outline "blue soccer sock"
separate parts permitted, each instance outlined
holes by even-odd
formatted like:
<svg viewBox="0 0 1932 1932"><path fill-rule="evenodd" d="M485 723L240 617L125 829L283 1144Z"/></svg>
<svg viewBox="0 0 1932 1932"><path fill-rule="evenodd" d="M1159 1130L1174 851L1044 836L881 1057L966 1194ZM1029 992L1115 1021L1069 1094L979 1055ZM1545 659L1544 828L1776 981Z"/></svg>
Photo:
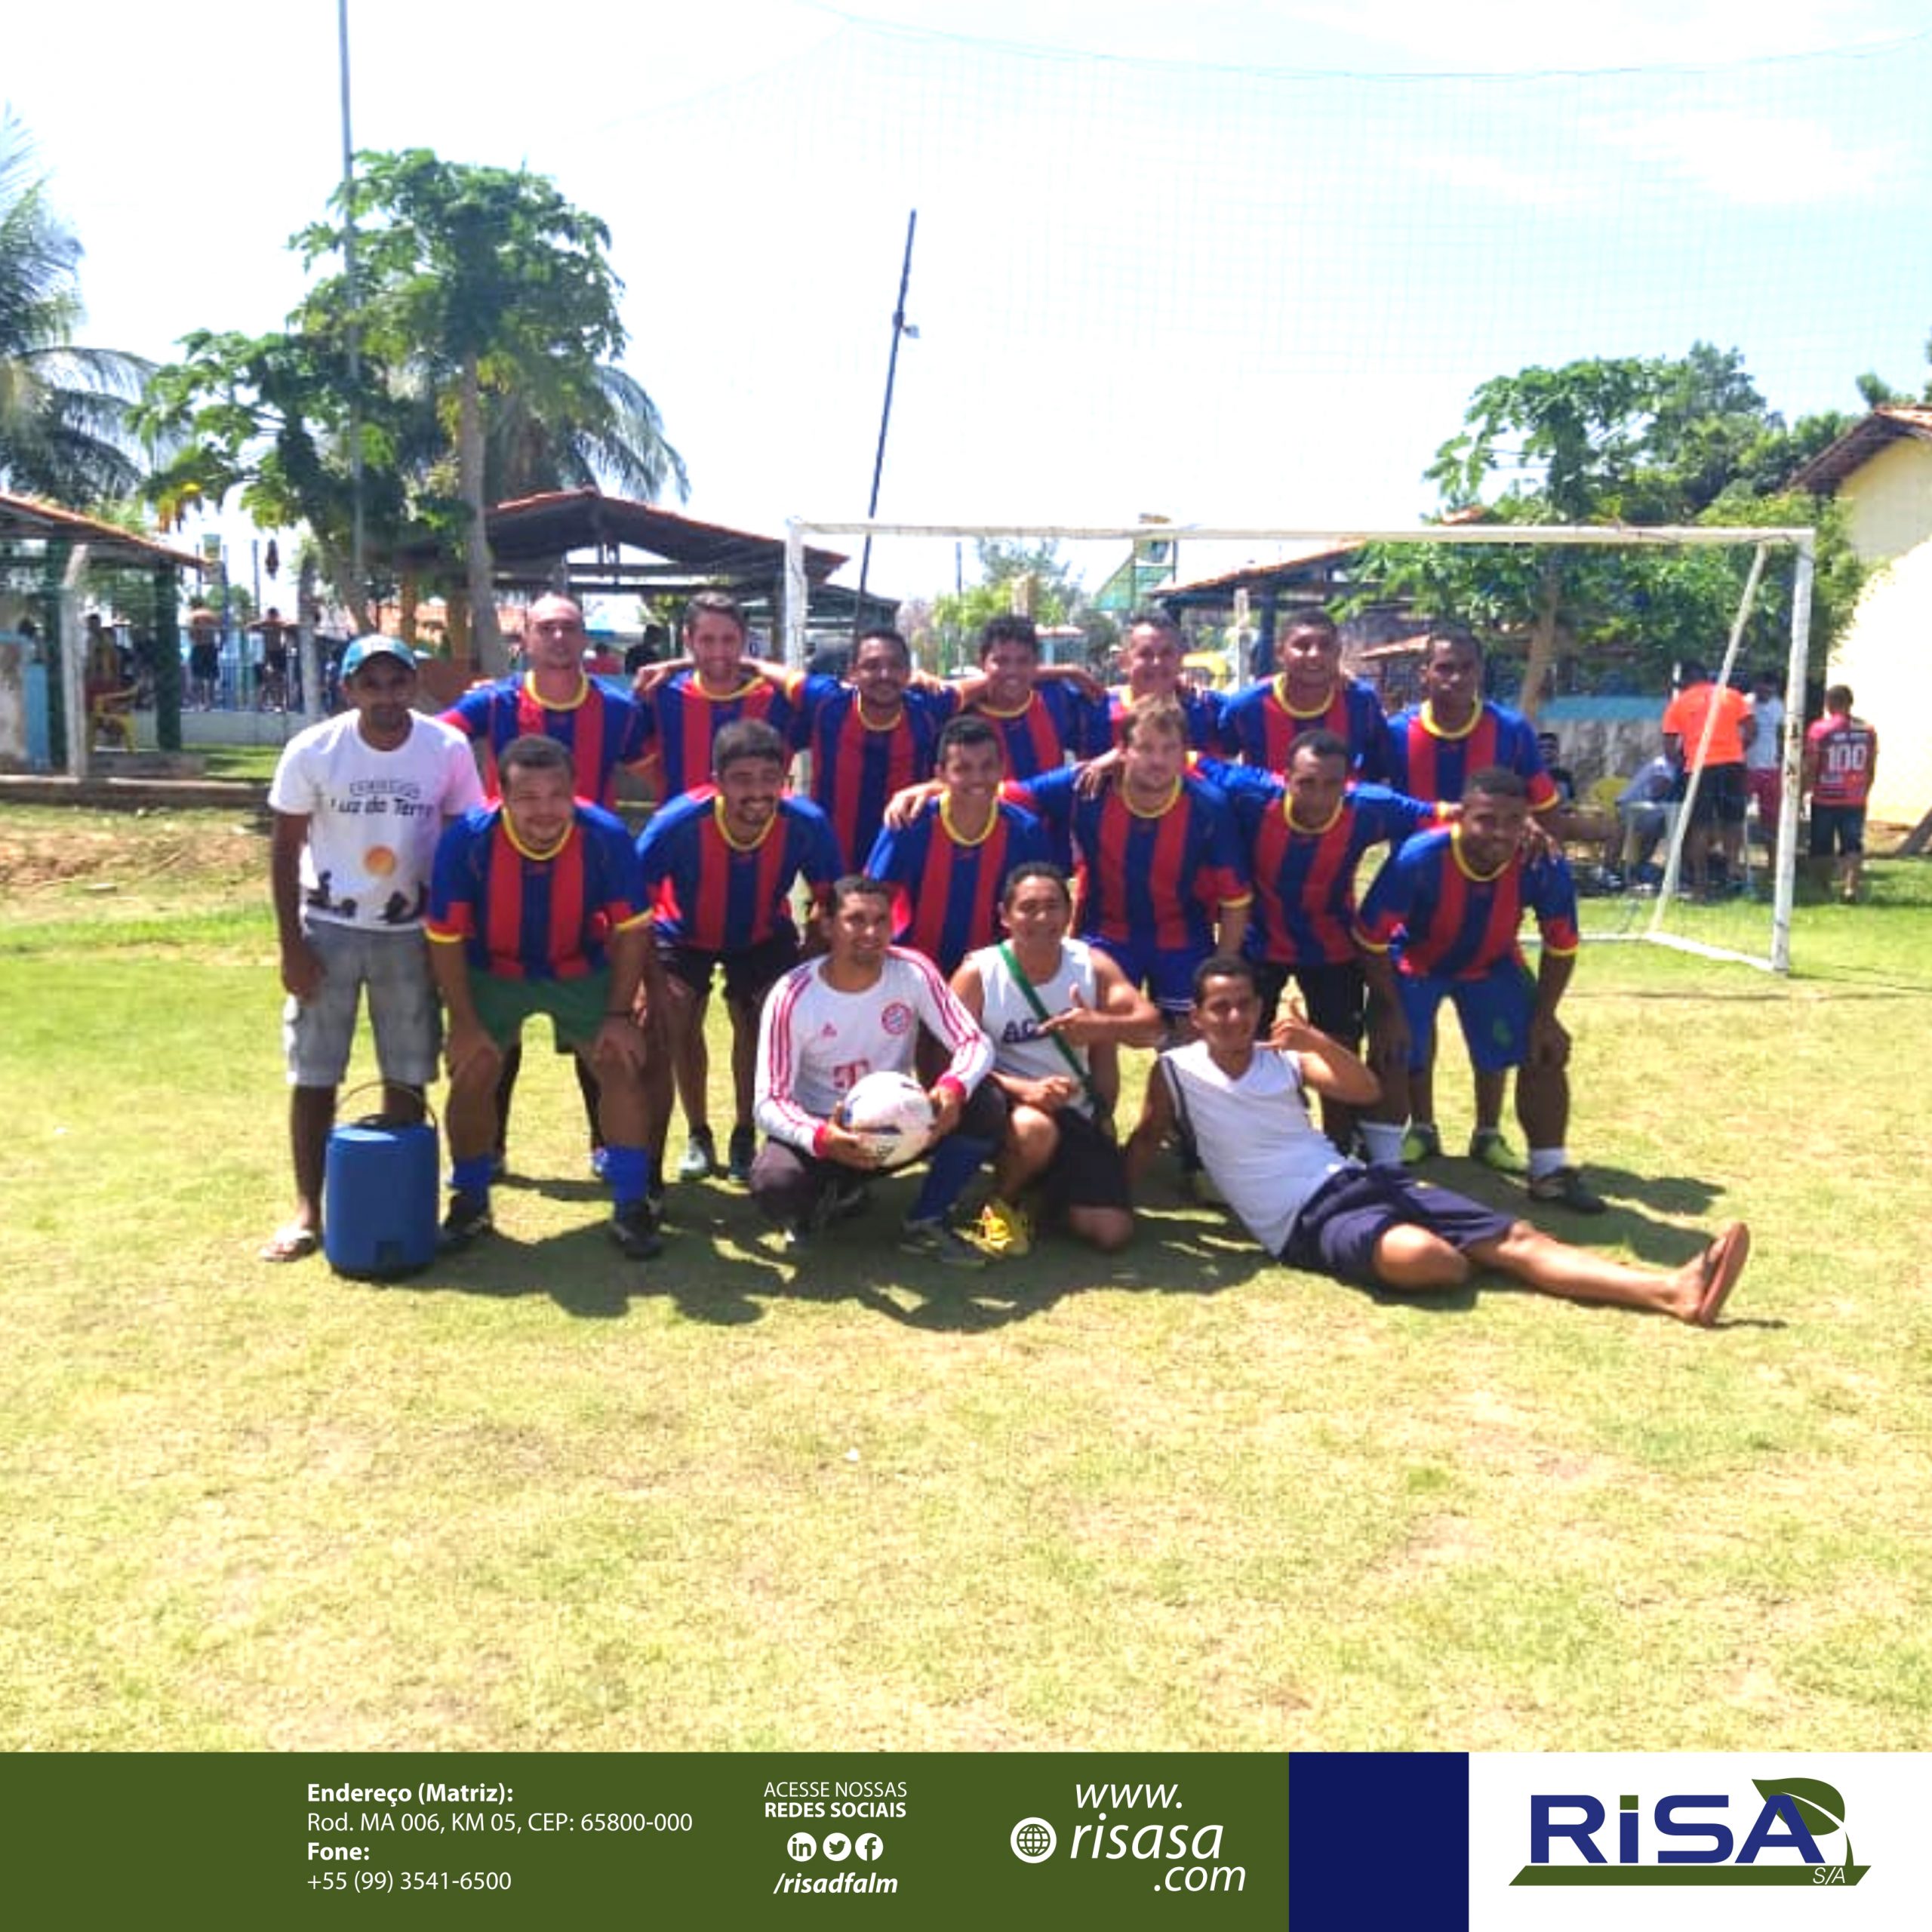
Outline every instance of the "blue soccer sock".
<svg viewBox="0 0 1932 1932"><path fill-rule="evenodd" d="M995 1141L955 1132L940 1142L930 1155L926 1176L909 1218L916 1222L944 1220L977 1171L995 1149Z"/></svg>
<svg viewBox="0 0 1932 1932"><path fill-rule="evenodd" d="M488 1153L451 1161L449 1183L453 1192L488 1201L494 1164L494 1155Z"/></svg>
<svg viewBox="0 0 1932 1932"><path fill-rule="evenodd" d="M605 1148L607 1181L611 1189L615 1207L620 1211L645 1198L651 1164L647 1151L641 1146L610 1145Z"/></svg>

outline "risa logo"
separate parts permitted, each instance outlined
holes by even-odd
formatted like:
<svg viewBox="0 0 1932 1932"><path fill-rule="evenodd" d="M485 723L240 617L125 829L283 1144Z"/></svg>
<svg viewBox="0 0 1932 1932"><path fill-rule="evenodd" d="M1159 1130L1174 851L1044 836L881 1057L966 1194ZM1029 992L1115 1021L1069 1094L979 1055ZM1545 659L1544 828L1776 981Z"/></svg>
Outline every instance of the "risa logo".
<svg viewBox="0 0 1932 1932"><path fill-rule="evenodd" d="M1728 1817L1734 1801L1729 1794L1672 1794L1658 1798L1651 1811L1647 1833L1639 1796L1622 1794L1617 1801L1613 1859L1598 1841L1607 1824L1608 1807L1602 1799L1586 1793L1533 1794L1530 1800L1531 1860L1510 1881L1512 1886L1618 1887L1692 1885L1730 1887L1857 1885L1870 1868L1854 1863L1842 1797L1833 1787L1815 1779L1753 1779L1758 1806L1740 1842Z"/></svg>

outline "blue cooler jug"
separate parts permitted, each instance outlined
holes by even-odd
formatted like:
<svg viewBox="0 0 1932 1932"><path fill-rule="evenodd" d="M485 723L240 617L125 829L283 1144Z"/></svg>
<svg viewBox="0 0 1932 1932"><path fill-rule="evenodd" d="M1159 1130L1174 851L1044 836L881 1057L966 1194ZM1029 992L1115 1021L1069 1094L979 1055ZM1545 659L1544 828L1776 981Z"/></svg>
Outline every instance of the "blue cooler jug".
<svg viewBox="0 0 1932 1932"><path fill-rule="evenodd" d="M380 1279L401 1277L428 1266L437 1253L438 1190L438 1138L433 1118L405 1124L377 1115L335 1127L325 1148L322 1250L332 1269L346 1277Z"/></svg>

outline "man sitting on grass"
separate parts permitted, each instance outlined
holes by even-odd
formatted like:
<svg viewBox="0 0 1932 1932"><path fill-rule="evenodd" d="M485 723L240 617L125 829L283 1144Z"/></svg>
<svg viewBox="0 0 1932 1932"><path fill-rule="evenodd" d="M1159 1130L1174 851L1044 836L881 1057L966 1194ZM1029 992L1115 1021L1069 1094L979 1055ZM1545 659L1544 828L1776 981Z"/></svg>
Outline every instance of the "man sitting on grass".
<svg viewBox="0 0 1932 1932"><path fill-rule="evenodd" d="M993 1042L992 1081L1007 1097L1008 1121L978 1234L983 1246L1008 1259L1023 1257L1032 1247L1032 1216L1020 1203L1029 1190L1048 1214L1063 1219L1069 1232L1106 1253L1125 1247L1134 1232L1131 1195L1114 1128L1121 1044L1151 1048L1163 1036L1160 1013L1105 952L1066 937L1073 910L1066 875L1051 863L1035 860L1018 865L1007 875L1000 906L1008 938L970 954L952 977L952 989Z"/></svg>
<svg viewBox="0 0 1932 1932"><path fill-rule="evenodd" d="M1235 1215L1262 1247L1288 1266L1402 1293L1459 1287L1485 1267L1549 1294L1663 1313L1695 1326L1713 1327L1748 1258L1750 1233L1743 1223L1729 1223L1700 1255L1671 1273L1635 1267L1562 1242L1522 1221L1447 1190L1413 1182L1396 1166L1368 1168L1341 1155L1309 1120L1304 1091L1364 1106L1377 1097L1377 1078L1359 1059L1291 1011L1265 1043L1254 1038L1260 1008L1254 968L1245 958L1223 955L1205 961L1195 976L1195 1041L1162 1054L1148 1081L1142 1117L1128 1146L1129 1171L1137 1177L1176 1127L1189 1137L1204 1168Z"/></svg>

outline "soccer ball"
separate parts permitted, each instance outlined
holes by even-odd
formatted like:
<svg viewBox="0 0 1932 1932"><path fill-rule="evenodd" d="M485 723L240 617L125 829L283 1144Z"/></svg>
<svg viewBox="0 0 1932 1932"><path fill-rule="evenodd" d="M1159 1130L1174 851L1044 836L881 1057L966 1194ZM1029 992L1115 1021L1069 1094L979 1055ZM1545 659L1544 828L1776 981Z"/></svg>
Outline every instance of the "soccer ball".
<svg viewBox="0 0 1932 1932"><path fill-rule="evenodd" d="M934 1121L934 1110L924 1091L910 1076L894 1072L875 1072L863 1075L843 1097L833 1116L838 1125L867 1140L884 1168L897 1168L917 1158L930 1142Z"/></svg>

